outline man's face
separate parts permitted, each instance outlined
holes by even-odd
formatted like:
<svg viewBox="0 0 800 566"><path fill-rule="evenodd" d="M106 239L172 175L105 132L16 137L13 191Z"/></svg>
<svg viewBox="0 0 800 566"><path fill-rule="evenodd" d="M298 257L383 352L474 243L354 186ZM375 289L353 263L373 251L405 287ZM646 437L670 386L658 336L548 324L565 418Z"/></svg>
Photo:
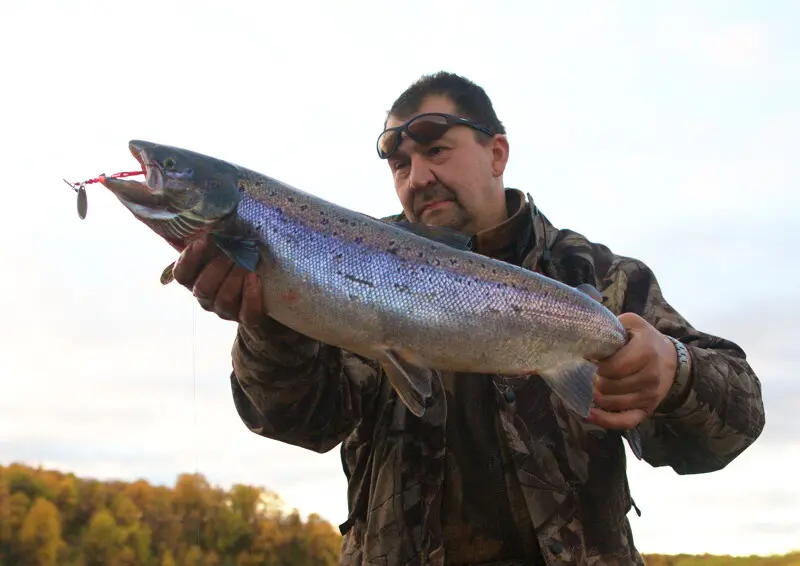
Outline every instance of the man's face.
<svg viewBox="0 0 800 566"><path fill-rule="evenodd" d="M393 175L396 192L409 221L451 228L470 235L498 224L507 217L502 176L508 157L508 146L505 136L497 135L485 145L478 140L475 130L467 126L453 126L442 138L422 146L404 135L401 146L387 159ZM447 97L433 96L425 99L416 114L439 112L458 115L454 104ZM400 117L390 116L386 128L400 125L412 116Z"/></svg>

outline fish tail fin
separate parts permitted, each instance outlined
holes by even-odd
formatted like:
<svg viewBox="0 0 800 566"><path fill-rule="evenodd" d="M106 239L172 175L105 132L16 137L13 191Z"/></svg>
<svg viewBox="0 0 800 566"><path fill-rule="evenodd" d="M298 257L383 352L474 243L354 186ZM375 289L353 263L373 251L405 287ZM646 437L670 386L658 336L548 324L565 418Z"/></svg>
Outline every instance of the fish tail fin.
<svg viewBox="0 0 800 566"><path fill-rule="evenodd" d="M638 427L624 431L624 436L628 443L634 456L639 460L643 459L643 453L641 435Z"/></svg>
<svg viewBox="0 0 800 566"><path fill-rule="evenodd" d="M415 416L420 417L425 413L428 399L432 397L432 372L428 369L414 365L405 360L394 351L386 349L381 364L392 386L401 400Z"/></svg>
<svg viewBox="0 0 800 566"><path fill-rule="evenodd" d="M584 418L588 417L594 397L594 376L597 369L596 365L584 359L539 372L539 374L553 391L565 404L569 408Z"/></svg>

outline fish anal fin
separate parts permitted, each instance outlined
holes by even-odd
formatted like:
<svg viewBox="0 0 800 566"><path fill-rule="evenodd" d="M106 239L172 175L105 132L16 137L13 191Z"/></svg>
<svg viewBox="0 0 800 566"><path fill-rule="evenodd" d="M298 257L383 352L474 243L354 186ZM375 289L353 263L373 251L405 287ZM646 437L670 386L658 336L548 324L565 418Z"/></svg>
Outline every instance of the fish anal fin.
<svg viewBox="0 0 800 566"><path fill-rule="evenodd" d="M218 233L212 233L211 238L217 247L218 247L237 265L249 272L254 272L258 264L260 257L258 242L250 238L242 237L230 236Z"/></svg>
<svg viewBox="0 0 800 566"><path fill-rule="evenodd" d="M557 367L539 371L538 373L547 384L566 406L584 418L588 417L594 397L594 376L597 369L596 365L586 360L578 360L578 361L561 365Z"/></svg>
<svg viewBox="0 0 800 566"><path fill-rule="evenodd" d="M428 399L432 396L432 371L412 364L390 349L386 349L381 364L392 386L401 400L415 416L420 417L425 413Z"/></svg>
<svg viewBox="0 0 800 566"><path fill-rule="evenodd" d="M460 250L472 250L474 246L473 238L458 231L450 228L429 226L418 222L413 222L403 221L395 224L395 225L402 229L430 240L438 242Z"/></svg>
<svg viewBox="0 0 800 566"><path fill-rule="evenodd" d="M603 302L603 297L596 287L588 283L584 283L574 287L579 291L601 303Z"/></svg>

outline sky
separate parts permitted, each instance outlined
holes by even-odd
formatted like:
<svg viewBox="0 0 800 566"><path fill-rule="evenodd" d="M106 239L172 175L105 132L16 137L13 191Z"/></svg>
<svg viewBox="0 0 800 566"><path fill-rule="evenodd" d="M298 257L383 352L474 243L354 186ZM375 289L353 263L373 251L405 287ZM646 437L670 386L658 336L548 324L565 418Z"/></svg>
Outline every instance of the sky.
<svg viewBox="0 0 800 566"><path fill-rule="evenodd" d="M303 513L317 512L337 526L346 518L346 485L337 450L321 455L255 436L238 419L229 390L230 352L236 326L202 310L184 287L159 285L159 274L177 255L98 185L88 186L88 217L78 219L74 193L63 183L136 168L125 144L135 138L185 147L233 161L360 212L379 217L399 211L388 168L375 154L375 141L392 100L421 75L443 69L463 74L485 88L508 131L511 154L504 181L529 193L555 226L574 229L620 254L638 258L654 269L667 300L697 328L732 339L744 348L762 383L767 423L761 439L721 472L686 477L629 458L629 479L642 516L630 515L636 543L641 552L777 553L800 547L800 425L800 388L794 358L800 311L798 249L800 146L800 5L792 2L533 2L377 1L323 2L163 1L113 2L6 0L0 9L0 119L5 238L0 248L0 463L20 461L90 476L172 484L179 473L198 471L220 487L240 482L267 487Z"/></svg>

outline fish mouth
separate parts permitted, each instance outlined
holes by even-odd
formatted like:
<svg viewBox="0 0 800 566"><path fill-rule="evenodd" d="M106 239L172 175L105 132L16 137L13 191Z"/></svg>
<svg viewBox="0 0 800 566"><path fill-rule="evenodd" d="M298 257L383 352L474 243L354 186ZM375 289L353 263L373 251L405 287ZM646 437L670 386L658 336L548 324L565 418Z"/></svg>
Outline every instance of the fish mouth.
<svg viewBox="0 0 800 566"><path fill-rule="evenodd" d="M99 175L99 182L110 191L128 208L136 214L152 218L158 211L162 211L166 208L164 187L164 176L159 166L149 158L147 144L143 142L133 141L129 143L129 150L140 166L145 178L144 182L131 179L124 179Z"/></svg>

